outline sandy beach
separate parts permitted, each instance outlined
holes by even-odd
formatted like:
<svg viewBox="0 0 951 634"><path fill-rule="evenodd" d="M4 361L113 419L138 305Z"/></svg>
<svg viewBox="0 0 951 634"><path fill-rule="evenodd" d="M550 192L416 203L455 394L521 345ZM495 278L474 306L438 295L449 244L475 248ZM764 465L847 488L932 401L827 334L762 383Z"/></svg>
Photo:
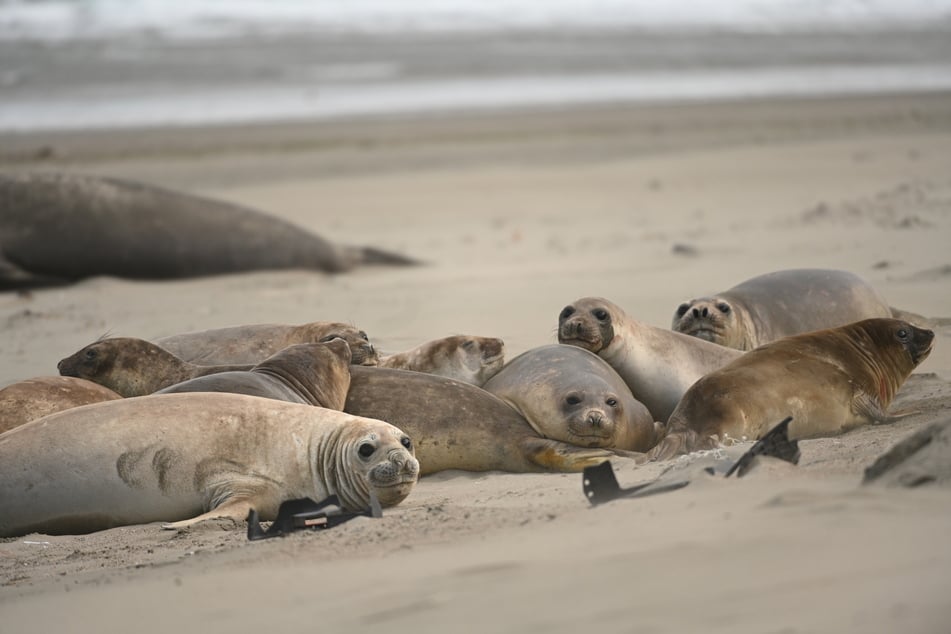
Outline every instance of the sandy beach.
<svg viewBox="0 0 951 634"><path fill-rule="evenodd" d="M91 279L68 287L0 294L0 385L56 372L56 362L102 335L154 338L185 331L254 322L348 321L365 329L379 348L392 353L450 333L503 337L508 358L553 341L561 307L588 294L607 297L641 321L666 328L678 303L769 271L797 267L847 268L869 280L894 306L930 317L951 317L951 94L926 93L834 98L755 100L531 110L240 126L0 135L0 170L62 170L132 178L250 205L297 223L338 242L382 246L423 260L426 265L408 268L363 268L340 276L297 271L160 282ZM862 428L836 438L803 441L800 466L765 463L740 480L696 474L690 487L663 495L590 507L582 492L580 474L443 473L423 478L408 499L376 520L362 518L328 531L251 544L242 525L213 521L183 532L163 531L157 524L119 528L83 536L36 535L0 540L0 611L6 632L200 629L205 634L277 628L418 631L568 632L579 628L637 632L945 632L951 619L946 590L951 582L951 491L939 486L910 489L860 486L864 469L889 447L930 422L946 420L951 404L951 329L937 329L935 349L907 383L894 406L917 411L896 423ZM657 477L667 465L616 461L617 477L625 487ZM726 460L747 448L741 445L725 451Z"/></svg>

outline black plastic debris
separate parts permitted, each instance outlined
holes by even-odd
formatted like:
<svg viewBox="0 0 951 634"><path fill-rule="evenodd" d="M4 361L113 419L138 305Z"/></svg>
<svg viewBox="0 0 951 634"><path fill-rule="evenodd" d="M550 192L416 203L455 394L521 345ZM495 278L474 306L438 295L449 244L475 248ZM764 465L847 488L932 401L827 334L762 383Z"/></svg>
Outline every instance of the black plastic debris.
<svg viewBox="0 0 951 634"><path fill-rule="evenodd" d="M736 472L738 477L742 477L749 469L755 456L761 455L774 457L797 465L801 455L797 440L791 440L788 436L788 427L792 420L791 416L786 418L775 426L761 438L746 452L736 462L726 473L725 478Z"/></svg>
<svg viewBox="0 0 951 634"><path fill-rule="evenodd" d="M336 495L332 495L319 502L306 498L287 500L281 504L276 518L265 532L261 526L256 509L250 509L248 516L248 539L252 541L282 536L298 530L314 530L331 528L357 517L369 517L378 518L382 517L382 509L376 495L370 494L370 506L367 510L358 512L344 512Z"/></svg>

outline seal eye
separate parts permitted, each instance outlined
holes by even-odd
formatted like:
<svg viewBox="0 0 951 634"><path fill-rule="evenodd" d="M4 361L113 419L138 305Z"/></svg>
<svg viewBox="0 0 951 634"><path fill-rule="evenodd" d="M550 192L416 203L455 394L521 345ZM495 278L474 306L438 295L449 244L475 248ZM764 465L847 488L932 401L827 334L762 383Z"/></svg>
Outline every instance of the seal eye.
<svg viewBox="0 0 951 634"><path fill-rule="evenodd" d="M84 354L85 358L88 360L92 360L96 358L97 354L96 350L92 349L87 349Z"/></svg>
<svg viewBox="0 0 951 634"><path fill-rule="evenodd" d="M566 397L566 403L570 405L575 405L580 404L581 400L578 396L574 395L569 395L571 396Z"/></svg>
<svg viewBox="0 0 951 634"><path fill-rule="evenodd" d="M606 400L606 404L611 407L616 407L618 403L616 399L614 398L609 398Z"/></svg>
<svg viewBox="0 0 951 634"><path fill-rule="evenodd" d="M319 343L327 343L334 340L338 338L342 338L342 336L337 334L331 334L324 337L319 340Z"/></svg>
<svg viewBox="0 0 951 634"><path fill-rule="evenodd" d="M408 450L412 450L412 442L410 438L406 436L403 436L400 441L402 446Z"/></svg>
<svg viewBox="0 0 951 634"><path fill-rule="evenodd" d="M569 317L574 314L575 310L572 306L566 306L561 312L559 316L559 320L563 320Z"/></svg>
<svg viewBox="0 0 951 634"><path fill-rule="evenodd" d="M903 341L908 339L908 332L906 329L902 328L897 331L896 335L897 335L898 339Z"/></svg>
<svg viewBox="0 0 951 634"><path fill-rule="evenodd" d="M360 331L359 334L364 340L369 341L367 333L363 332L365 331Z"/></svg>
<svg viewBox="0 0 951 634"><path fill-rule="evenodd" d="M469 350L473 348L475 342L472 340L465 340L467 341L463 342L462 347L467 350Z"/></svg>
<svg viewBox="0 0 951 634"><path fill-rule="evenodd" d="M719 302L721 303L717 303L717 307L720 312L724 314L728 314L729 313L731 309L729 305L723 302Z"/></svg>
<svg viewBox="0 0 951 634"><path fill-rule="evenodd" d="M359 455L364 458L368 458L374 454L376 448L373 444L369 443L362 443L358 449Z"/></svg>
<svg viewBox="0 0 951 634"><path fill-rule="evenodd" d="M676 313L678 317L682 317L686 314L689 309L689 305L686 303L684 303L677 307Z"/></svg>
<svg viewBox="0 0 951 634"><path fill-rule="evenodd" d="M600 321L605 321L608 317L608 312L603 309L597 309L593 311L594 316Z"/></svg>

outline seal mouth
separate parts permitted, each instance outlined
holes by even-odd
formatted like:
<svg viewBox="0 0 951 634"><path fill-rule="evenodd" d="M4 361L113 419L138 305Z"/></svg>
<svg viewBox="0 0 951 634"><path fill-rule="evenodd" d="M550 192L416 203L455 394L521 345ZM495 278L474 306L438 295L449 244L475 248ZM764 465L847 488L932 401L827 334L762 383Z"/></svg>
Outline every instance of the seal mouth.
<svg viewBox="0 0 951 634"><path fill-rule="evenodd" d="M602 348L600 338L589 338L578 336L567 336L559 335L559 343L566 345L573 345L596 353Z"/></svg>
<svg viewBox="0 0 951 634"><path fill-rule="evenodd" d="M706 326L702 326L682 331L684 334L715 343L720 336L721 336L718 330Z"/></svg>
<svg viewBox="0 0 951 634"><path fill-rule="evenodd" d="M569 428L570 442L579 446L592 447L602 447L610 445L613 440L613 434L607 430L603 433L591 433L589 429L584 433L579 433L574 430Z"/></svg>

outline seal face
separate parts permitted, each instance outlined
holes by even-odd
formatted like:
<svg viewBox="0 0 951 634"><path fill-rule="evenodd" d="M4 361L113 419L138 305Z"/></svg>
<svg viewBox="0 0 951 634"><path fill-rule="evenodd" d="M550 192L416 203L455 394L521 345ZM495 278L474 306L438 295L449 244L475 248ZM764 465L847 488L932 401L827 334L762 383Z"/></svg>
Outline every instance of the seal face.
<svg viewBox="0 0 951 634"><path fill-rule="evenodd" d="M730 347L738 348L744 344L732 335L739 330L736 315L730 303L722 298L709 298L695 299L681 304L676 310L672 326L673 330L708 341Z"/></svg>
<svg viewBox="0 0 951 634"><path fill-rule="evenodd" d="M380 359L379 367L408 370L438 375L476 385L481 386L501 369L504 364L504 343L502 339L478 336L457 335L429 341L406 351L385 356Z"/></svg>
<svg viewBox="0 0 951 634"><path fill-rule="evenodd" d="M720 369L703 377L690 387L670 417L667 436L650 452L652 458L661 459L692 451L711 448L728 439L758 439L773 425L787 416L794 417L788 431L793 439L835 435L869 422L894 420L886 411L901 386L917 365L926 358L932 349L934 333L901 320L886 318L873 318L838 327L783 338L759 347Z"/></svg>
<svg viewBox="0 0 951 634"><path fill-rule="evenodd" d="M50 414L87 404L120 399L121 395L94 382L72 377L36 377L8 385L0 390L0 433Z"/></svg>

